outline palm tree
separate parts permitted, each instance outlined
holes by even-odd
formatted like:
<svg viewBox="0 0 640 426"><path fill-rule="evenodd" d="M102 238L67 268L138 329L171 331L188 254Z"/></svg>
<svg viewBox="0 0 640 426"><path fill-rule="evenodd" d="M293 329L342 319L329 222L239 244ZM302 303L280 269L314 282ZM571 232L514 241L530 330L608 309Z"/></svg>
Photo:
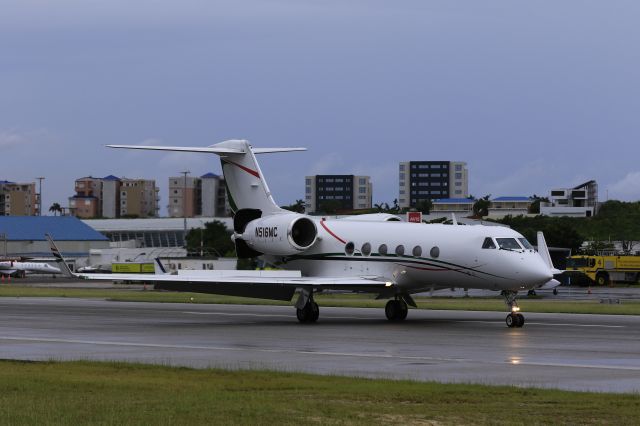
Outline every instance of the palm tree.
<svg viewBox="0 0 640 426"><path fill-rule="evenodd" d="M57 203L53 203L49 209L49 212L53 212L54 214L55 217L56 215L57 217L58 213L62 213L62 208L59 203L55 202Z"/></svg>

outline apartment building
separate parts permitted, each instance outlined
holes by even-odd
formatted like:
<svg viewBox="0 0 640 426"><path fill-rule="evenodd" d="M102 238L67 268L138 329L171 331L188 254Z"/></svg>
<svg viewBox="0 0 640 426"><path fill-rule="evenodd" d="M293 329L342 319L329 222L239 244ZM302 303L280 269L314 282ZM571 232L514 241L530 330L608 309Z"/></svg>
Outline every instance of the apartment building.
<svg viewBox="0 0 640 426"><path fill-rule="evenodd" d="M102 178L97 178L90 176L75 180L75 195L69 198L69 208L73 216L87 219L101 217L105 218L134 217L154 217L158 216L159 191L154 180L119 178L112 175Z"/></svg>
<svg viewBox="0 0 640 426"><path fill-rule="evenodd" d="M169 178L169 193L168 216L173 217L224 217L229 215L229 206L227 200L226 189L224 181L222 177L212 173L208 173L199 177L182 176Z"/></svg>
<svg viewBox="0 0 640 426"><path fill-rule="evenodd" d="M7 181L0 181L0 216L34 216L38 213L39 207L39 196L36 191L35 183L19 183Z"/></svg>
<svg viewBox="0 0 640 426"><path fill-rule="evenodd" d="M325 211L328 207L332 210L349 210L368 209L372 207L372 184L369 176L346 175L315 175L305 177L305 203L307 212L311 213Z"/></svg>
<svg viewBox="0 0 640 426"><path fill-rule="evenodd" d="M401 208L413 208L420 202L424 200L447 199L451 198L458 199L468 197L468 171L466 162L452 161L408 161L399 163L399 192L398 203Z"/></svg>

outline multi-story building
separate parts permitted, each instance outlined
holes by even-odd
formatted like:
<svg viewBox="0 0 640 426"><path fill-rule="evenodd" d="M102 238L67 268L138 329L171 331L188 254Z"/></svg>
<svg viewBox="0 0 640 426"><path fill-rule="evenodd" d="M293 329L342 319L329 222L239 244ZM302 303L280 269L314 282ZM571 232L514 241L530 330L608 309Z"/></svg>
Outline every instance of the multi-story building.
<svg viewBox="0 0 640 426"><path fill-rule="evenodd" d="M305 181L305 203L307 212L321 212L328 208L332 210L349 210L368 209L372 207L372 184L369 176L343 175L317 175L313 176L306 176Z"/></svg>
<svg viewBox="0 0 640 426"><path fill-rule="evenodd" d="M401 208L414 208L421 200L427 200L457 198L468 198L468 171L466 162L440 161L409 161L399 163L399 192L398 203Z"/></svg>
<svg viewBox="0 0 640 426"><path fill-rule="evenodd" d="M596 180L591 180L580 185L570 188L551 189L549 203L544 202L540 204L540 214L548 216L590 217L597 213L598 197L598 186Z"/></svg>
<svg viewBox="0 0 640 426"><path fill-rule="evenodd" d="M149 217L157 217L159 210L159 190L155 185L155 180L135 179L128 179L124 178L121 180L120 193L120 217L128 216L129 217L138 217L142 218Z"/></svg>
<svg viewBox="0 0 640 426"><path fill-rule="evenodd" d="M502 218L508 215L513 216L518 216L522 215L526 216L529 212L533 199L526 196L503 196L492 199L488 212L488 216L495 219Z"/></svg>
<svg viewBox="0 0 640 426"><path fill-rule="evenodd" d="M0 181L0 216L35 216L39 209L39 196L36 192L35 183L18 183L6 181Z"/></svg>
<svg viewBox="0 0 640 426"><path fill-rule="evenodd" d="M208 173L200 177L191 177L187 176L173 177L169 177L169 198L168 213L170 217L194 217L198 216L209 217L220 217L227 216L229 209L226 194L226 189L223 178L212 173Z"/></svg>
<svg viewBox="0 0 640 426"><path fill-rule="evenodd" d="M75 195L69 198L69 208L72 215L82 218L116 218L124 216L147 217L154 217L158 215L158 191L153 180L119 178L112 175L103 178L85 177L75 180Z"/></svg>

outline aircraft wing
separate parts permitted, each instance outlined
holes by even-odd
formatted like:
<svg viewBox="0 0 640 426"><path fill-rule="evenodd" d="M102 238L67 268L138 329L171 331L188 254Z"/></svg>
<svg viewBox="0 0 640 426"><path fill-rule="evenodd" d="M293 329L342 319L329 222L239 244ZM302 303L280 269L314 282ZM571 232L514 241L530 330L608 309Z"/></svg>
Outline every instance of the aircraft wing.
<svg viewBox="0 0 640 426"><path fill-rule="evenodd" d="M11 275L18 271L16 270L18 269L12 269L0 268L0 273L1 273L5 275Z"/></svg>
<svg viewBox="0 0 640 426"><path fill-rule="evenodd" d="M156 289L175 291L204 293L252 297L279 300L291 300L295 291L300 288L323 290L337 290L381 292L392 287L393 283L372 277L312 277L292 276L300 271L286 271L294 274L279 274L271 274L260 271L181 271L178 275L164 274L73 274L80 279L98 281L132 281L154 285Z"/></svg>

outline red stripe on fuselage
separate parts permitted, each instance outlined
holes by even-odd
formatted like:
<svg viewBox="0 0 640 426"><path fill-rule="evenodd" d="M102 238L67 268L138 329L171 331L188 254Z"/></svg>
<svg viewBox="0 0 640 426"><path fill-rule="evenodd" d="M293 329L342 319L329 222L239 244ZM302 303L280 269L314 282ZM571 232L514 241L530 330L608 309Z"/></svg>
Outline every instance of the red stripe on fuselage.
<svg viewBox="0 0 640 426"><path fill-rule="evenodd" d="M258 172L236 163L225 159L224 161L231 164L236 166L243 170L259 179L260 179L260 176Z"/></svg>
<svg viewBox="0 0 640 426"><path fill-rule="evenodd" d="M325 224L325 220L323 218L320 223L322 227L332 236L339 241L344 244L346 244L346 241L345 241L332 232Z"/></svg>

